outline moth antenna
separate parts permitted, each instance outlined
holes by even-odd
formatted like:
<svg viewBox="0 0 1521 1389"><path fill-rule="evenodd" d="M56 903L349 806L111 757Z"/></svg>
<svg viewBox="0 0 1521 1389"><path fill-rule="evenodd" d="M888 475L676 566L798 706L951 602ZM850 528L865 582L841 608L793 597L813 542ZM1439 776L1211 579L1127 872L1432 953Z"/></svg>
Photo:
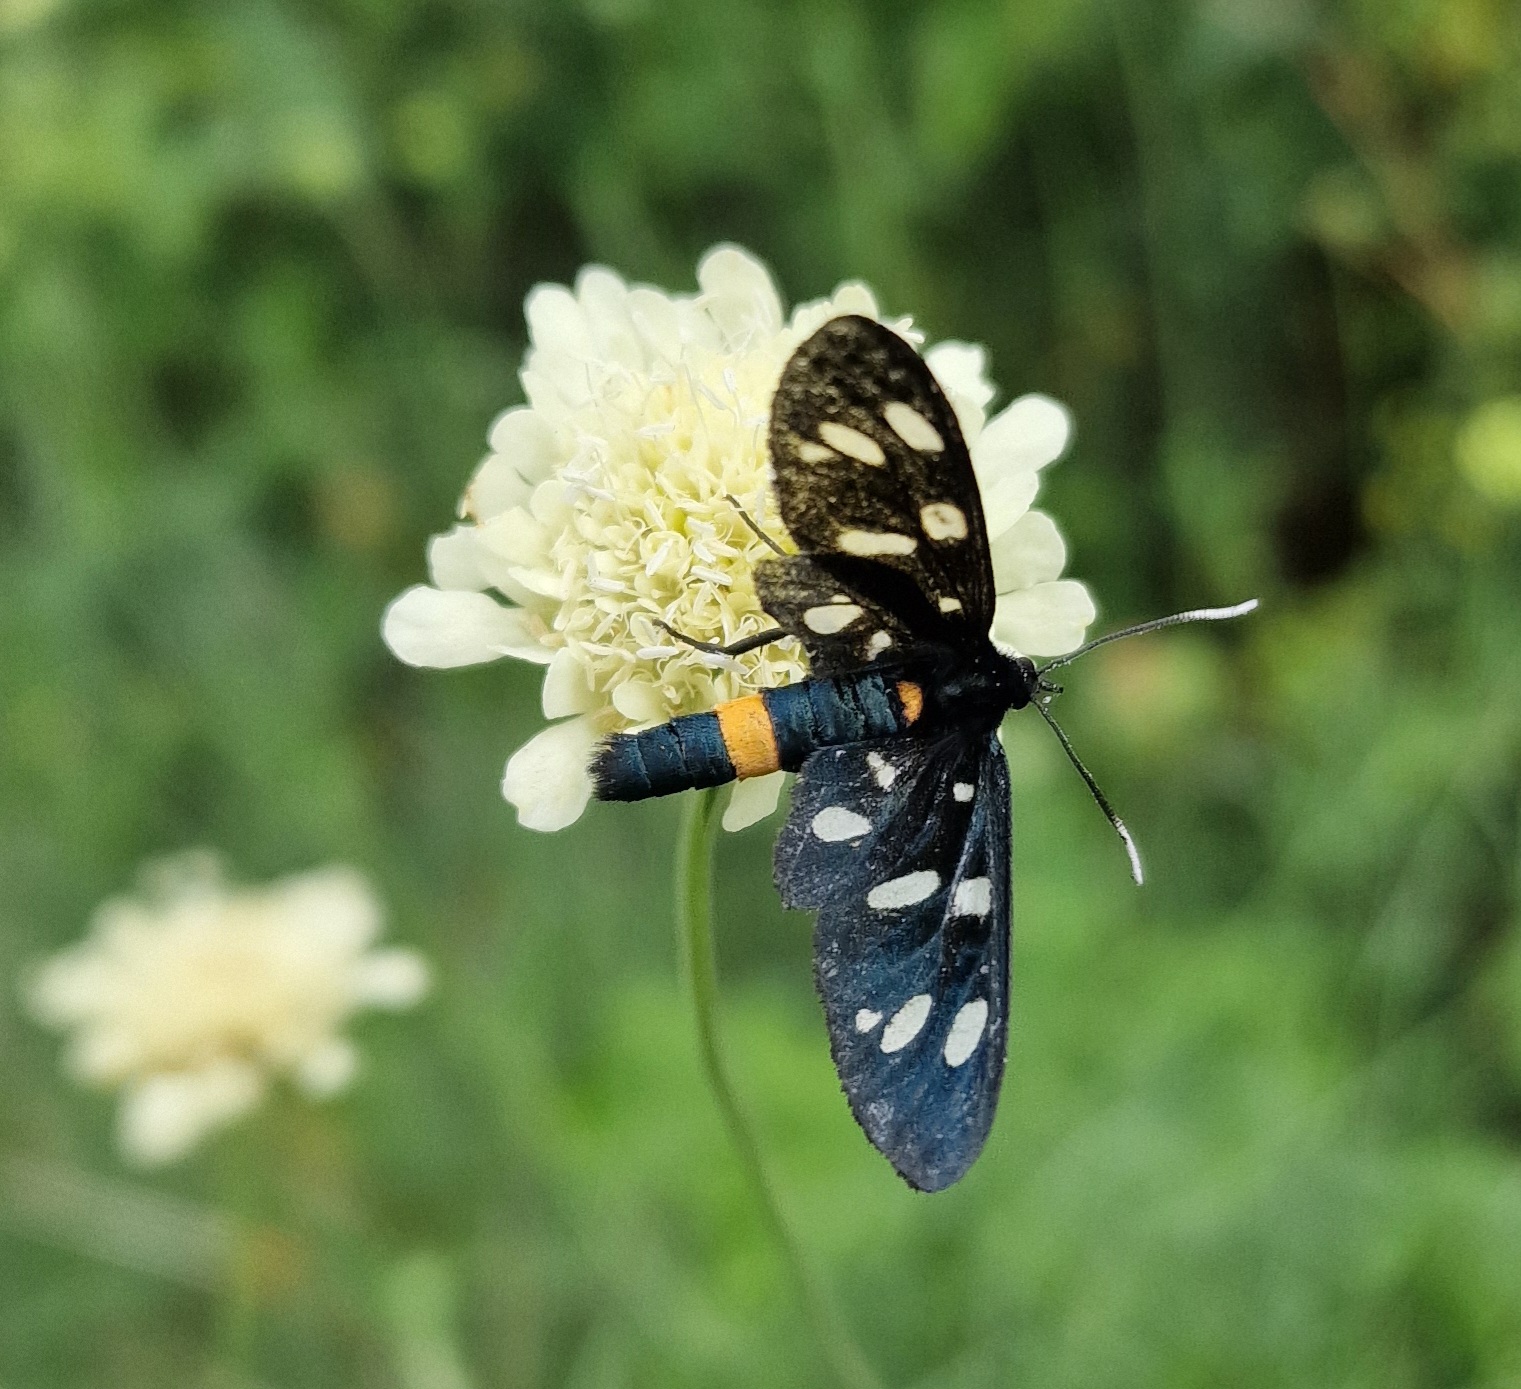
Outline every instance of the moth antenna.
<svg viewBox="0 0 1521 1389"><path fill-rule="evenodd" d="M657 617L653 623L672 637L690 647L712 654L735 657L788 637L790 633L779 627L775 627L735 641L727 645L695 639L681 632Z"/></svg>
<svg viewBox="0 0 1521 1389"><path fill-rule="evenodd" d="M786 550L755 521L732 494L725 494L725 499L729 502L746 526L779 557L787 557Z"/></svg>
<svg viewBox="0 0 1521 1389"><path fill-rule="evenodd" d="M1041 699L1035 699L1032 703L1058 738L1067 756L1082 778L1102 811L1123 842L1130 864L1133 879L1137 886L1143 885L1143 871L1137 846L1127 827L1115 811L1089 771L1078 756L1069 739Z"/></svg>
<svg viewBox="0 0 1521 1389"><path fill-rule="evenodd" d="M1039 675L1072 663L1080 657L1100 647L1121 639L1150 632L1171 626L1194 622L1230 620L1250 613L1260 605L1256 598L1230 607L1191 610L1152 620L1107 634L1085 644L1074 651L1049 661L1038 669Z"/></svg>

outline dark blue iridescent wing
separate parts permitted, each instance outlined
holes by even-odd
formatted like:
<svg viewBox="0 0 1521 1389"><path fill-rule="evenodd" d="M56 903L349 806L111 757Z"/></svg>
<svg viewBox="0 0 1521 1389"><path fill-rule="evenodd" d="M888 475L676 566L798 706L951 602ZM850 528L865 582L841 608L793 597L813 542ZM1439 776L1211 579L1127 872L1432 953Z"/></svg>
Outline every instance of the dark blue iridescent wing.
<svg viewBox="0 0 1521 1389"><path fill-rule="evenodd" d="M776 853L776 879L787 906L817 909L814 974L825 1009L835 1064L854 1115L871 1141L912 1187L938 1191L962 1177L984 1145L996 1108L1006 1049L1010 920L1010 806L1007 764L995 734L898 739L817 751L803 766Z"/></svg>
<svg viewBox="0 0 1521 1389"><path fill-rule="evenodd" d="M901 656L910 649L966 650L985 641L993 617L994 585L979 488L956 417L929 368L906 340L873 319L848 315L830 320L799 346L784 368L771 408L769 440L773 478L783 522L805 558L767 562L756 571L762 604L776 621L804 643L815 671L833 672L882 657L884 636ZM827 607L859 607L862 615L835 628ZM809 612L819 613L820 623L807 622Z"/></svg>

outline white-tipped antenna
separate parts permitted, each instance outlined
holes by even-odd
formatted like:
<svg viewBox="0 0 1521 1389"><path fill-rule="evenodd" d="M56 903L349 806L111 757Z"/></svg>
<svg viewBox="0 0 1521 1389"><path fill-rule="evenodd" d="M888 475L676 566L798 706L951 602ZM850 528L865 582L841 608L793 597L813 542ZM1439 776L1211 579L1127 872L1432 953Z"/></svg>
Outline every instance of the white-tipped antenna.
<svg viewBox="0 0 1521 1389"><path fill-rule="evenodd" d="M1192 610L1149 621L1102 636L1063 656L1057 657L1038 668L1040 674L1068 665L1082 656L1100 647L1121 639L1177 625L1196 622L1230 620L1247 614L1258 608L1258 599L1252 599L1230 607Z"/></svg>
<svg viewBox="0 0 1521 1389"><path fill-rule="evenodd" d="M1065 655L1051 660L1036 670L1038 677L1068 664L1091 651L1116 640L1186 623L1227 620L1248 614L1258 606L1258 600L1252 599L1230 607L1192 610L1149 621L1102 636ZM1059 691L1059 686L1041 686L1045 697L1038 696L1031 702L1056 735L1069 759L1084 781L1102 811L1123 842L1130 864L1133 879L1138 886L1143 884L1143 871L1137 847L1127 827L1114 810L1047 707L1051 695Z"/></svg>
<svg viewBox="0 0 1521 1389"><path fill-rule="evenodd" d="M1102 811L1122 840L1130 862L1132 876L1137 886L1144 885L1143 870L1137 846L1127 827L1114 810L1090 773L1080 759L1067 736L1051 714L1044 700L1036 699L1033 705L1055 733L1068 757L1084 781Z"/></svg>

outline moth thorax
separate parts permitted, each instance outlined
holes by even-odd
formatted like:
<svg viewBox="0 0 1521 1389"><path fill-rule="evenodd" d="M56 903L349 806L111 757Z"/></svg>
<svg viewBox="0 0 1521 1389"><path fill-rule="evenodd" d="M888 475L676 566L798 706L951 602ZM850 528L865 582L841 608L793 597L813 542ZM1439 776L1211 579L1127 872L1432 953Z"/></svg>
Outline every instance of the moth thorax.
<svg viewBox="0 0 1521 1389"><path fill-rule="evenodd" d="M933 694L936 711L944 722L957 725L984 723L996 724L1007 710L1021 708L1031 702L1038 687L1038 677L1033 663L1024 657L1006 655L991 647L977 659L945 674Z"/></svg>

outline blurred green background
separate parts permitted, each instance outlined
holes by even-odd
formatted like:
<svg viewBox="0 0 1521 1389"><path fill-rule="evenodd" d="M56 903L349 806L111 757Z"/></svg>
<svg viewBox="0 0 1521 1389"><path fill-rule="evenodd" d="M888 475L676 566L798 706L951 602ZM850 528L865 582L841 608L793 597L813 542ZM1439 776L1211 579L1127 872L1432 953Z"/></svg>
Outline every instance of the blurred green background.
<svg viewBox="0 0 1521 1389"><path fill-rule="evenodd" d="M600 807L553 840L520 829L496 790L503 760L539 723L535 669L415 672L381 647L379 613L411 581L516 386L525 290L593 261L683 292L705 247L731 238L767 259L791 300L861 276L932 336L985 341L1004 396L1043 389L1075 409L1078 441L1044 491L1109 624L1257 594L1259 616L1113 649L1070 673L1064 722L1141 840L1152 881L1134 892L1119 848L1044 729L1010 720L1016 803L1016 1019L1000 1118L984 1157L960 1187L931 1199L907 1191L855 1130L833 1076L808 970L808 920L782 912L768 878L774 821L722 842L720 948L732 1057L787 1206L884 1381L895 1386L1521 1386L1521 369L1521 18L1511 0L930 0L538 0L0 1L0 1389L186 1384L423 1389L826 1384L826 1369L702 1084L673 951L670 873L678 806ZM391 907L391 937L429 953L438 987L418 1013L357 1023L366 1071L342 1100L316 1107L286 1096L177 1167L145 1177L115 1157L109 1103L59 1076L59 1043L21 1015L16 981L156 854L214 844L245 881L344 859L373 873Z"/></svg>

